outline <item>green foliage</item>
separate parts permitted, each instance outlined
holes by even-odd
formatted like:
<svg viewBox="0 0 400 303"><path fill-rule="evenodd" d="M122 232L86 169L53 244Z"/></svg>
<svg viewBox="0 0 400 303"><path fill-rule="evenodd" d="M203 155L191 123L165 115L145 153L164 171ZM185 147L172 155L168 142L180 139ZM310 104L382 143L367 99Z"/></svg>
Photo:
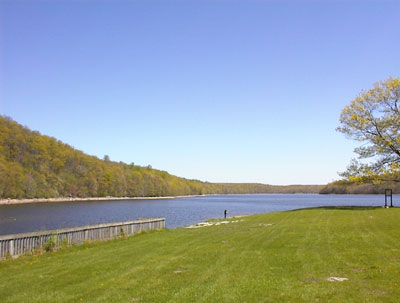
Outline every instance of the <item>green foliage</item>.
<svg viewBox="0 0 400 303"><path fill-rule="evenodd" d="M61 247L64 248L68 247L69 243L68 244L68 239L67 238L63 238L63 240L61 242Z"/></svg>
<svg viewBox="0 0 400 303"><path fill-rule="evenodd" d="M218 184L185 179L174 176L164 171L153 169L150 165L143 167L137 165L111 161L107 154L102 161L96 157L87 155L54 138L42 135L38 132L32 131L9 118L0 116L0 198L40 198L63 197L104 197L108 196L119 197L147 197L215 194L264 193L283 192L289 193L296 192L317 192L322 188L318 186L273 186L261 184Z"/></svg>
<svg viewBox="0 0 400 303"><path fill-rule="evenodd" d="M43 247L46 252L51 252L55 250L56 248L56 239L55 235L52 235L44 245Z"/></svg>
<svg viewBox="0 0 400 303"><path fill-rule="evenodd" d="M358 159L372 159L371 163L366 163L355 160L351 163L347 170L341 175L350 181L365 182L400 181L400 85L400 78L389 78L388 80L376 83L374 88L363 92L358 96L347 106L342 111L340 118L341 126L336 129L343 133L348 137L364 144L356 148L354 152L358 154Z"/></svg>
<svg viewBox="0 0 400 303"><path fill-rule="evenodd" d="M126 238L127 236L127 235L124 229L123 228L122 226L120 229L120 237L122 238Z"/></svg>

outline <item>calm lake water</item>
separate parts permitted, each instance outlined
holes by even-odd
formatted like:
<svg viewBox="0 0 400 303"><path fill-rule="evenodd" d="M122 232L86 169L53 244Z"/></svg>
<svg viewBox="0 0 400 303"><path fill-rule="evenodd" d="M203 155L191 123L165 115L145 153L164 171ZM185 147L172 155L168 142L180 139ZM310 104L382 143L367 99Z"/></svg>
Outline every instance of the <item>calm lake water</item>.
<svg viewBox="0 0 400 303"><path fill-rule="evenodd" d="M111 222L117 222L135 220L141 217L166 217L166 228L172 228L186 226L212 218L223 218L224 209L228 210L228 216L279 211L321 206L384 206L384 195L329 195L307 194L261 194L259 195L224 195L157 200L136 200L114 201L42 203L14 205L0 205L0 235L65 228ZM393 195L393 204L398 207L399 195Z"/></svg>

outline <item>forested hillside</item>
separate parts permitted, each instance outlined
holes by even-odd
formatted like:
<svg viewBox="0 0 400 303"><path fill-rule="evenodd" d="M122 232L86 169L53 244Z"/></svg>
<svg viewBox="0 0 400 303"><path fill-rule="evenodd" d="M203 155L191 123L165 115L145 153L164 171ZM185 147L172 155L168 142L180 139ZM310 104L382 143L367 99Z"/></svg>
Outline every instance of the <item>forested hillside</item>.
<svg viewBox="0 0 400 303"><path fill-rule="evenodd" d="M319 186L275 186L260 184L223 184L203 182L195 180L189 180L171 175L167 172L126 163L101 160L94 156L87 155L54 138L42 135L38 132L30 130L7 117L0 116L0 198L40 198L63 197L104 197L109 196L120 197L124 196L138 197L192 195L218 193L222 194L233 193L262 193L283 192L287 193L302 192L317 192L323 187Z"/></svg>

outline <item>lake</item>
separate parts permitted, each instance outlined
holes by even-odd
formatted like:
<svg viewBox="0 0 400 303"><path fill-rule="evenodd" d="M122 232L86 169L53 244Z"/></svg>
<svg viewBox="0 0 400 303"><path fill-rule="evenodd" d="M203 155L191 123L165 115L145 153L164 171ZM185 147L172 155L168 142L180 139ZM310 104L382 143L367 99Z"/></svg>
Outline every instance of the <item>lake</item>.
<svg viewBox="0 0 400 303"><path fill-rule="evenodd" d="M228 216L262 213L321 206L384 206L384 195L329 195L307 194L258 194L256 195L218 195L157 200L134 200L112 201L79 202L38 203L14 205L0 205L0 235L30 232L34 231L49 230L111 222L117 222L135 220L141 217L165 217L167 228L173 228L186 226L212 218L222 218L225 208L228 212ZM393 195L393 205L397 205L400 195Z"/></svg>

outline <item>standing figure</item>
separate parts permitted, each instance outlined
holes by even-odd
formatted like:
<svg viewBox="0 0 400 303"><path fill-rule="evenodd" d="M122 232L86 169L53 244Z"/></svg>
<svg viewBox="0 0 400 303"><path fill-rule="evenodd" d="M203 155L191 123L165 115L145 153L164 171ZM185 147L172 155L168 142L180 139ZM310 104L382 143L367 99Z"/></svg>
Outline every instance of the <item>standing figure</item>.
<svg viewBox="0 0 400 303"><path fill-rule="evenodd" d="M224 217L226 220L227 214L227 210L224 210Z"/></svg>

